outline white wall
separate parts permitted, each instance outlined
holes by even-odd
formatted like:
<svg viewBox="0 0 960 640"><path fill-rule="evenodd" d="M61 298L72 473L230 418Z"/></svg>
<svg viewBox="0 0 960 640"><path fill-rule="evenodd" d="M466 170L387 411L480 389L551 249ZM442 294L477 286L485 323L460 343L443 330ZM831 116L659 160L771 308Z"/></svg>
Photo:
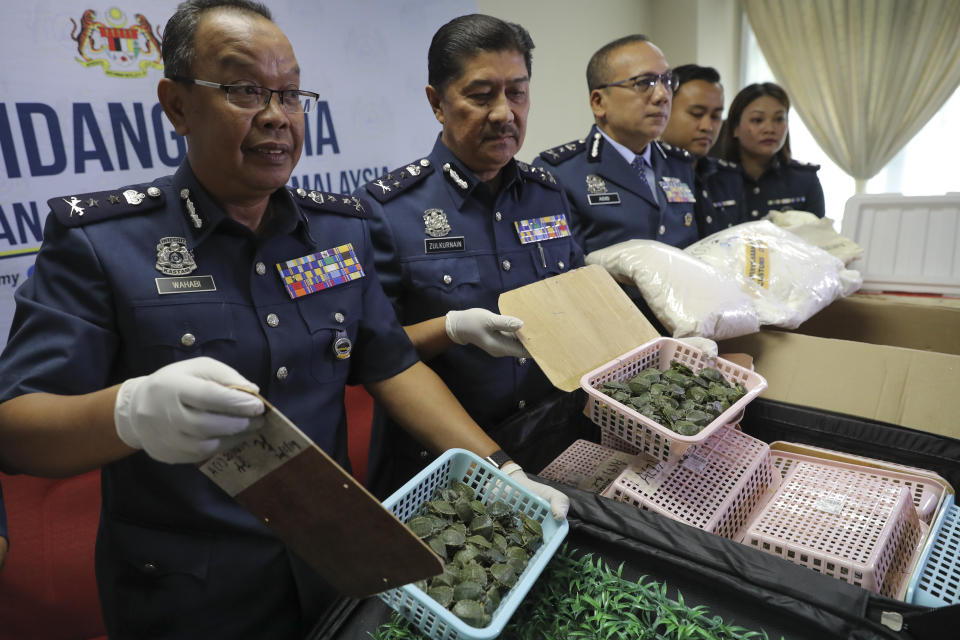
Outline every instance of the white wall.
<svg viewBox="0 0 960 640"><path fill-rule="evenodd" d="M738 90L740 37L738 1L733 0L553 0L549 2L529 0L477 0L478 11L523 25L531 34L535 43L531 89L532 102L525 143L518 157L529 161L544 149L582 137L586 134L594 119L589 108L585 77L586 65L591 55L604 44L623 35L642 32L663 50L669 63L674 66L691 62L716 67L724 80L727 104Z"/></svg>

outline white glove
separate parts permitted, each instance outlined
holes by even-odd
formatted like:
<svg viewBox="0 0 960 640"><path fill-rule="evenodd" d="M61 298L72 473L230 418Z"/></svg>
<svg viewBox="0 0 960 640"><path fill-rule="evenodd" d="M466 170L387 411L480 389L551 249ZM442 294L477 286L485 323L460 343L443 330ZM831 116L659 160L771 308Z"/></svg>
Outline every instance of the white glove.
<svg viewBox="0 0 960 640"><path fill-rule="evenodd" d="M708 338L693 336L694 337L679 338L678 340L692 347L701 351L709 358L716 358L718 355L718 346L716 342Z"/></svg>
<svg viewBox="0 0 960 640"><path fill-rule="evenodd" d="M514 333L524 325L521 319L511 316L499 315L482 308L473 308L465 310L451 310L446 314L445 327L448 337L457 344L474 344L493 357L529 357L528 353Z"/></svg>
<svg viewBox="0 0 960 640"><path fill-rule="evenodd" d="M198 357L164 366L151 375L129 379L121 385L114 408L115 428L120 439L131 448L142 449L154 459L169 463L195 463L207 459L220 450L239 443L251 432L262 426L265 408L262 400L252 394L225 386L234 385L257 392L259 388L227 365L208 357Z"/></svg>
<svg viewBox="0 0 960 640"><path fill-rule="evenodd" d="M550 504L551 511L555 519L562 520L566 518L570 506L569 499L565 494L551 487L529 479L519 465L511 461L503 465L499 470L536 495L547 500Z"/></svg>

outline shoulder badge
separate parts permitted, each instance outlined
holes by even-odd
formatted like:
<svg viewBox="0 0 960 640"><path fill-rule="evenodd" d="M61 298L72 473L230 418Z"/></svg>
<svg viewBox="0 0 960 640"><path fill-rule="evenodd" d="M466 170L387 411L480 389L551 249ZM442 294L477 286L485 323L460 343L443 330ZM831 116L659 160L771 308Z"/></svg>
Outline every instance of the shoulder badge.
<svg viewBox="0 0 960 640"><path fill-rule="evenodd" d="M819 164L802 162L792 159L791 158L789 166L797 168L804 170L813 171L817 171L821 168Z"/></svg>
<svg viewBox="0 0 960 640"><path fill-rule="evenodd" d="M580 139L563 144L544 151L539 154L541 158L552 165L557 165L578 154L585 150L587 146L585 139Z"/></svg>
<svg viewBox="0 0 960 640"><path fill-rule="evenodd" d="M357 197L338 194L298 188L289 190L294 199L302 208L314 211L321 211L365 219L370 217L361 199Z"/></svg>
<svg viewBox="0 0 960 640"><path fill-rule="evenodd" d="M672 157L680 159L687 163L693 162L694 157L690 152L683 148L674 146L661 141L656 143L661 150L663 157Z"/></svg>
<svg viewBox="0 0 960 640"><path fill-rule="evenodd" d="M411 186L417 184L436 170L429 159L422 158L390 172L366 184L366 190L378 201L384 204Z"/></svg>
<svg viewBox="0 0 960 640"><path fill-rule="evenodd" d="M166 204L163 190L155 186L136 185L122 189L71 195L49 199L47 204L61 223L69 227L76 227L130 214L151 211L162 207Z"/></svg>
<svg viewBox="0 0 960 640"><path fill-rule="evenodd" d="M560 189L557 181L553 174L541 167L530 165L521 161L516 161L517 166L524 179L532 180L538 182L556 190Z"/></svg>

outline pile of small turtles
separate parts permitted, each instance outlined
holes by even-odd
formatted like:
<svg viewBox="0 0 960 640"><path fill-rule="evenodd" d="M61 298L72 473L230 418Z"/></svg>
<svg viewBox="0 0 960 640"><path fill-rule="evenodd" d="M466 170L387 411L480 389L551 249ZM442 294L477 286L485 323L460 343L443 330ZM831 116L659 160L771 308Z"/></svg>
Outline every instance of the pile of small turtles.
<svg viewBox="0 0 960 640"><path fill-rule="evenodd" d="M746 388L740 383L732 384L714 367L704 367L697 373L683 363L673 360L667 370L661 371L656 367L647 367L626 382L611 381L601 384L599 391L656 422L684 436L696 435L734 403L746 394Z"/></svg>
<svg viewBox="0 0 960 640"><path fill-rule="evenodd" d="M430 579L413 583L429 596L472 627L483 627L488 625L504 594L517 583L518 578L541 543L543 535L540 523L524 514L515 511L501 500L486 504L476 499L473 489L455 479L448 488L439 487L425 504L421 515L414 516L406 524L411 531L426 542L444 561L444 572Z"/></svg>

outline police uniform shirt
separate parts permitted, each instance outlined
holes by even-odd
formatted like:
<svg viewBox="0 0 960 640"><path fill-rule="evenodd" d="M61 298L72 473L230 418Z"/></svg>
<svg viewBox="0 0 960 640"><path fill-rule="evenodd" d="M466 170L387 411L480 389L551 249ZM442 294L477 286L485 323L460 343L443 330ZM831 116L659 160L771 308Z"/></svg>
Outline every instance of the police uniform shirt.
<svg viewBox="0 0 960 640"><path fill-rule="evenodd" d="M651 239L682 248L696 241L698 237L695 215L694 177L690 153L653 142L650 156L657 190L653 194L643 175L618 152L595 125L585 139L568 143L542 152L533 164L550 170L561 184L571 204L572 226L576 238L586 253L631 239Z"/></svg>
<svg viewBox="0 0 960 640"><path fill-rule="evenodd" d="M378 274L403 326L445 315L448 311L480 307L498 313L498 297L502 293L583 265L583 254L568 231L569 211L567 200L551 175L524 163L511 161L501 170L502 184L496 195L454 156L438 136L430 154L371 182L357 192L371 198L372 230ZM427 362L481 427L487 430L528 404L532 405L554 389L531 358L494 358L474 345L454 346ZM422 447L377 419L368 471L372 487L381 495L387 486L406 479L428 460L420 458ZM393 472L383 467L400 457L407 458L405 470ZM385 428L391 444L377 442ZM395 434L402 442L391 440Z"/></svg>
<svg viewBox="0 0 960 640"><path fill-rule="evenodd" d="M743 191L743 182L739 165L722 159L706 156L698 160L695 166L697 203L697 221L702 238L739 223L743 221L745 201Z"/></svg>
<svg viewBox="0 0 960 640"><path fill-rule="evenodd" d="M771 210L798 210L810 212L821 218L825 215L823 191L817 175L819 165L802 163L792 159L787 163L782 163L778 156L774 156L770 166L756 181L744 172L742 176L745 196L745 213L743 221L751 221L764 217Z"/></svg>
<svg viewBox="0 0 960 640"><path fill-rule="evenodd" d="M343 399L344 385L387 379L414 364L418 359L378 282L362 201L314 192L298 195L281 188L271 198L272 215L259 235L228 217L202 188L185 162L174 176L116 191L53 199L34 273L16 292L17 308L9 340L0 363L0 401L34 391L76 395L108 387L131 377L149 374L169 363L204 355L228 364L259 387L261 393L339 463L349 469ZM259 521L191 465L163 464L140 452L102 467L103 502L96 557L97 577L110 638L302 637L333 595L319 577L297 558ZM352 250L365 275L297 298L290 295L276 265L337 249ZM338 358L334 351L344 337L353 344L348 358Z"/></svg>

